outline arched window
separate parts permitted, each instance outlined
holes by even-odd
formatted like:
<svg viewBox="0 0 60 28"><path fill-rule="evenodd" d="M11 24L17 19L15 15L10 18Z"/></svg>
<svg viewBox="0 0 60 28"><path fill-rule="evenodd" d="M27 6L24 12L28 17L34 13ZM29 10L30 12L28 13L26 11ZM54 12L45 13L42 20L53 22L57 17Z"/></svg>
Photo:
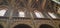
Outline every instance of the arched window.
<svg viewBox="0 0 60 28"><path fill-rule="evenodd" d="M38 11L34 11L35 14L37 18L44 18L43 14L42 13Z"/></svg>
<svg viewBox="0 0 60 28"><path fill-rule="evenodd" d="M19 17L25 17L25 13L23 11L19 11Z"/></svg>
<svg viewBox="0 0 60 28"><path fill-rule="evenodd" d="M24 24L21 24L14 26L14 28L32 28L28 25Z"/></svg>
<svg viewBox="0 0 60 28"><path fill-rule="evenodd" d="M4 16L7 10L5 9L1 9L0 12L0 16Z"/></svg>
<svg viewBox="0 0 60 28"><path fill-rule="evenodd" d="M39 28L54 28L51 26L46 24L42 24L42 26L41 24Z"/></svg>
<svg viewBox="0 0 60 28"><path fill-rule="evenodd" d="M53 18L57 18L57 17L54 13L48 12L49 15Z"/></svg>

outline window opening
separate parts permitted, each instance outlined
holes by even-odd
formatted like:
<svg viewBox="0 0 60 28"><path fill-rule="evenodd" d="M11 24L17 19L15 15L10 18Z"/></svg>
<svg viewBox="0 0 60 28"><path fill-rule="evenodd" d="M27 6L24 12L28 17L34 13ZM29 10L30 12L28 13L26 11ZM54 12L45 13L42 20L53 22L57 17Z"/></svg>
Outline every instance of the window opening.
<svg viewBox="0 0 60 28"><path fill-rule="evenodd" d="M43 14L40 12L35 12L36 17L40 18L44 18Z"/></svg>
<svg viewBox="0 0 60 28"><path fill-rule="evenodd" d="M25 13L22 11L19 12L19 17L25 17Z"/></svg>
<svg viewBox="0 0 60 28"><path fill-rule="evenodd" d="M48 12L49 15L53 18L57 18L55 14L53 13Z"/></svg>
<svg viewBox="0 0 60 28"><path fill-rule="evenodd" d="M4 16L7 10L3 9L4 10L0 10L0 16Z"/></svg>

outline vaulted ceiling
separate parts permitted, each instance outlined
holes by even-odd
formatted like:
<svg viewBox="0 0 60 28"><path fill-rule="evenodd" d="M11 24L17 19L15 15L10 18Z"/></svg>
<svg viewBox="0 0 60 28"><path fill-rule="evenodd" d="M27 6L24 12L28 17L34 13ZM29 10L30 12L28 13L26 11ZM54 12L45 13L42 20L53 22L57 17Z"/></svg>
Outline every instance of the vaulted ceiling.
<svg viewBox="0 0 60 28"><path fill-rule="evenodd" d="M25 10L22 8L30 8L28 10L34 11L32 10L38 10L43 12L43 11L47 12L45 11L56 12L58 8L58 6L60 6L60 5L59 5L56 3L51 0L0 0L0 8L3 7L7 6L12 8L19 9Z"/></svg>

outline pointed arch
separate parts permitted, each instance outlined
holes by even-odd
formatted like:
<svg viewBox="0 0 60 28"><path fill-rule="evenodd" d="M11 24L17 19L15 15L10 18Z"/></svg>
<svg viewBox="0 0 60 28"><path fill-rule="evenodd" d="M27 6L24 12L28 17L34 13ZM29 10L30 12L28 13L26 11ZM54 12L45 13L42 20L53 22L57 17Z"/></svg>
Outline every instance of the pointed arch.
<svg viewBox="0 0 60 28"><path fill-rule="evenodd" d="M14 28L31 28L29 25L25 24L19 24L13 27Z"/></svg>
<svg viewBox="0 0 60 28"><path fill-rule="evenodd" d="M52 28L54 27L47 24L42 24L42 26L41 24L39 28Z"/></svg>

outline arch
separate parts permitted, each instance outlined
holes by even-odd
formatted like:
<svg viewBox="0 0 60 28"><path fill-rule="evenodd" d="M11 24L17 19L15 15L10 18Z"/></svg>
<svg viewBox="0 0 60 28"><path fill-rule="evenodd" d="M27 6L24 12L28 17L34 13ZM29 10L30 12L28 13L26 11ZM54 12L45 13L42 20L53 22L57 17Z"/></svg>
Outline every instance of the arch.
<svg viewBox="0 0 60 28"><path fill-rule="evenodd" d="M19 24L13 27L14 28L32 28L28 25L24 24Z"/></svg>
<svg viewBox="0 0 60 28"><path fill-rule="evenodd" d="M0 28L3 28L2 24L1 26L0 24Z"/></svg>
<svg viewBox="0 0 60 28"><path fill-rule="evenodd" d="M43 24L38 28L53 28L53 27L47 24Z"/></svg>
<svg viewBox="0 0 60 28"><path fill-rule="evenodd" d="M6 13L8 9L8 7L6 6L1 6L0 11L0 16L6 16L6 18L8 14Z"/></svg>

